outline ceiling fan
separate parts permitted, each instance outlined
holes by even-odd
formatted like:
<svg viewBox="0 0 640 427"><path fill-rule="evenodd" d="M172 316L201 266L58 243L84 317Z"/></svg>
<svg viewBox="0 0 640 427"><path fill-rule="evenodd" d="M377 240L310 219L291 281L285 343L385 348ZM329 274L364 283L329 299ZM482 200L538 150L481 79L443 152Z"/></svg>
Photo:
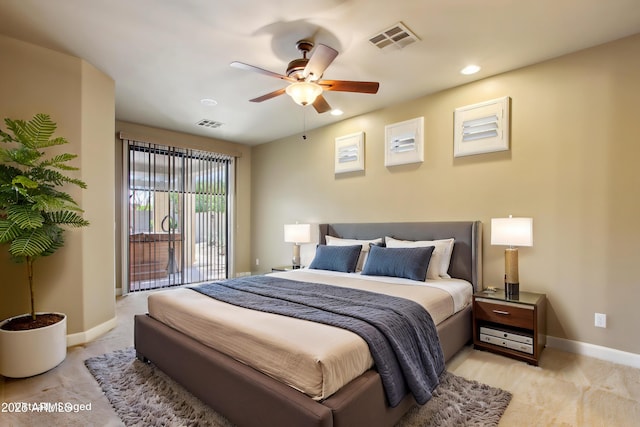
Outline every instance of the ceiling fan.
<svg viewBox="0 0 640 427"><path fill-rule="evenodd" d="M252 102L261 102L286 93L297 103L303 106L312 104L318 113L324 113L332 109L322 94L323 91L335 91L352 92L374 94L378 92L379 82L346 81L342 80L321 80L323 73L339 53L332 48L322 44L318 44L309 58L307 56L314 46L313 42L306 40L299 40L296 45L303 57L290 61L285 75L280 74L240 62L231 62L231 66L237 68L256 72L290 82L289 86L250 100Z"/></svg>

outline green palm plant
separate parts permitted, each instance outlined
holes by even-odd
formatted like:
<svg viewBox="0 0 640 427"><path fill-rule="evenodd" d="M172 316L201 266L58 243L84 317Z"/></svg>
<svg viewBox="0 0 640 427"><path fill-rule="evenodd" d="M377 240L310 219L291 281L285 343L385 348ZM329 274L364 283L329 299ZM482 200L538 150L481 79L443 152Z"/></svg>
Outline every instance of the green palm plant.
<svg viewBox="0 0 640 427"><path fill-rule="evenodd" d="M64 230L61 226L82 227L90 224L82 216L82 210L69 194L59 189L63 186L70 184L86 189L86 185L83 181L64 175L65 171L79 170L67 163L78 156L66 153L62 154L46 155L45 149L69 143L64 137L52 137L57 127L47 114L37 114L30 121L4 119L8 132L0 130L0 137L9 147L0 147L0 244L7 245L11 257L15 262L25 262L31 301L31 320L36 321L34 298L34 263L38 258L51 255L64 245Z"/></svg>

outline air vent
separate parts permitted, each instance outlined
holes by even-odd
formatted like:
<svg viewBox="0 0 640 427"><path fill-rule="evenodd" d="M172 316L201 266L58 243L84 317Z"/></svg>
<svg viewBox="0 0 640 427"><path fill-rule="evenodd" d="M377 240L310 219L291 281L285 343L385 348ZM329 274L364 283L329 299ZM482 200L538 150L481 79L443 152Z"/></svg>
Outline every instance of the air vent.
<svg viewBox="0 0 640 427"><path fill-rule="evenodd" d="M414 34L403 24L400 22L373 36L369 39L370 43L382 50L397 49L401 49L414 42L419 41L418 37Z"/></svg>
<svg viewBox="0 0 640 427"><path fill-rule="evenodd" d="M203 119L196 123L196 124L200 126L215 129L220 127L224 124L223 123L211 120L205 119Z"/></svg>

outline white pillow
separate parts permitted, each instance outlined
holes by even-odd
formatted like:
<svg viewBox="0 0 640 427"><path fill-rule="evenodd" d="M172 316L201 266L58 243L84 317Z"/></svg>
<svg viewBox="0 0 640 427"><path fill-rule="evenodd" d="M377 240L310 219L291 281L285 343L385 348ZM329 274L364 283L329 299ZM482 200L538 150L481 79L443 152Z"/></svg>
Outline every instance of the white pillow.
<svg viewBox="0 0 640 427"><path fill-rule="evenodd" d="M448 274L448 270L454 243L454 238L429 241L416 241L398 240L388 236L385 237L386 247L394 248L405 247L415 247L434 246L434 250L427 271L427 278L430 279L451 278Z"/></svg>
<svg viewBox="0 0 640 427"><path fill-rule="evenodd" d="M356 271L361 271L366 261L370 248L369 243L378 244L382 244L382 238L380 238L369 240L345 239L327 235L325 237L326 244L330 246L342 246L361 245L362 249L360 254L356 268Z"/></svg>

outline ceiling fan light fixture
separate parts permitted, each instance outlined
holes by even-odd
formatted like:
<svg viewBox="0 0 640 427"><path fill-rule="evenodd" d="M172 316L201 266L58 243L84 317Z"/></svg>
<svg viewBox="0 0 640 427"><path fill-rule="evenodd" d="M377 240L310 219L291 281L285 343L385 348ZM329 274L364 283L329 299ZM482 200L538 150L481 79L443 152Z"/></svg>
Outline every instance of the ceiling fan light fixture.
<svg viewBox="0 0 640 427"><path fill-rule="evenodd" d="M317 96L321 94L323 90L321 86L315 83L305 81L301 81L290 84L286 89L286 93L298 104L304 106L309 104L313 104Z"/></svg>

